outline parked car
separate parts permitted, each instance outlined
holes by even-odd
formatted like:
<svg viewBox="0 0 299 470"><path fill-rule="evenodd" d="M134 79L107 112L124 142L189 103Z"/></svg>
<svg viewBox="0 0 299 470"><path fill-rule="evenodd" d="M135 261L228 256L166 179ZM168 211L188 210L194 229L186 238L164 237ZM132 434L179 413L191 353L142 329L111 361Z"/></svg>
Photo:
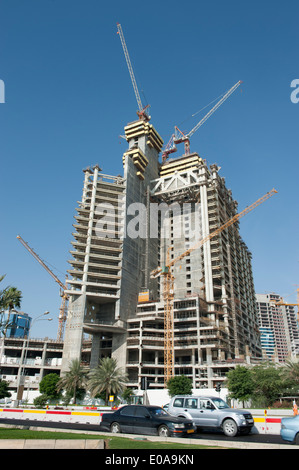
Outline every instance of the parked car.
<svg viewBox="0 0 299 470"><path fill-rule="evenodd" d="M283 440L291 442L297 445L299 445L299 415L293 417L283 418L281 420L281 426L280 433L281 437Z"/></svg>
<svg viewBox="0 0 299 470"><path fill-rule="evenodd" d="M180 418L182 417L192 419L193 423L199 428L218 429L223 431L226 436L233 437L239 433L248 434L255 423L251 414L251 413L245 410L235 409L230 408L225 401L220 398L212 396L186 396L180 395L172 398L169 404L168 412L171 414Z"/></svg>
<svg viewBox="0 0 299 470"><path fill-rule="evenodd" d="M172 416L160 407L156 406L130 405L126 405L112 413L103 413L100 425L100 429L104 431L110 431L113 433L118 433L123 432L127 433L150 434L162 436L179 436L192 433L197 429L193 424L192 420L185 418L179 418Z"/></svg>
<svg viewBox="0 0 299 470"><path fill-rule="evenodd" d="M161 407L166 411L168 411L169 405L169 403L166 404Z"/></svg>

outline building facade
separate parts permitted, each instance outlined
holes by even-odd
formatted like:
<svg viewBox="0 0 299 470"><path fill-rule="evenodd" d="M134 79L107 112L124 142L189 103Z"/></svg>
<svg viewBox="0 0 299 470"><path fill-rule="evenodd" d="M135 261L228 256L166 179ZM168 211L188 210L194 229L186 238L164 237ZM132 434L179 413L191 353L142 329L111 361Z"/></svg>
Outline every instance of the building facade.
<svg viewBox="0 0 299 470"><path fill-rule="evenodd" d="M140 224L146 224L149 205L149 187L152 180L158 177L159 171L158 157L163 144L162 139L151 124L141 119L125 126L125 133L129 148L123 156L124 177L115 177L102 174L98 166L85 170L83 195L77 211L72 254L73 258L70 262L72 268L69 272L72 276L68 292L70 300L65 330L64 350L62 370L67 370L71 360L79 357L84 332L92 335L91 367L97 365L99 357L112 354L121 365L125 366L127 329L126 324L127 319L135 314L138 294L145 287L156 288L147 274L158 265L158 239L135 235L134 220L135 213L141 205L145 210L145 223L142 219ZM103 348L103 344L110 345L110 349Z"/></svg>
<svg viewBox="0 0 299 470"><path fill-rule="evenodd" d="M5 325L8 321L6 332L5 333L6 337L11 337L24 338L28 336L32 319L28 314L23 312L19 312L13 309L10 313L6 311L2 316L2 321Z"/></svg>
<svg viewBox="0 0 299 470"><path fill-rule="evenodd" d="M67 370L71 360L80 357L83 333L92 334L91 367L95 367L102 356L111 355L117 359L118 364L128 371L130 386L139 388L142 376L149 376L156 387L163 387L164 314L162 278L151 278L151 271L165 263L167 252L172 260L190 248L201 238L209 234L237 213L237 205L219 172L217 165L209 166L198 154L194 153L160 163L158 158L164 141L149 122L138 120L124 127L129 149L123 155L124 175L116 177L104 175L98 166L86 170L82 199L77 209L71 264L68 295L70 299L65 335L62 370ZM262 357L251 263L251 254L240 236L237 222L199 248L190 252L178 263L173 266L174 284L174 339L175 373L191 376L194 387L210 387L225 376L225 372L236 363L255 361Z"/></svg>
<svg viewBox="0 0 299 470"><path fill-rule="evenodd" d="M29 400L31 403L35 397L40 395L39 388L39 384L43 377L50 373L56 373L60 375L63 347L63 342L59 342L51 339L33 339L13 337L2 337L0 340L0 379L8 382L12 400L18 399Z"/></svg>
<svg viewBox="0 0 299 470"><path fill-rule="evenodd" d="M299 353L299 334L297 314L295 311L295 305L286 305L280 295L273 293L266 294L256 294L256 298L258 313L259 328L261 333L262 342L262 346L268 358L269 359L278 362L284 362L289 359L297 357Z"/></svg>

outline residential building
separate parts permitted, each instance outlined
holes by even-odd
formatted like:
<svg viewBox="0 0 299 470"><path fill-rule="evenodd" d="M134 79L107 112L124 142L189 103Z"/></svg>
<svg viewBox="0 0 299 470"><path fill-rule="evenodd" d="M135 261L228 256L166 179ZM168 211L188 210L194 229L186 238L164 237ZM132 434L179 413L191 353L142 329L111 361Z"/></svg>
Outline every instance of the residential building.
<svg viewBox="0 0 299 470"><path fill-rule="evenodd" d="M288 305L284 301L282 297L274 293L256 294L256 300L258 312L258 317L259 327L261 334L262 342L262 346L270 360L281 362L297 357L299 352L299 334L297 313L294 305Z"/></svg>
<svg viewBox="0 0 299 470"><path fill-rule="evenodd" d="M18 399L29 400L31 403L35 397L40 395L39 388L39 384L43 377L50 373L56 373L60 375L63 347L63 342L59 342L48 338L41 339L12 337L2 337L0 340L0 379L7 381L9 384L9 391L11 392L13 400Z"/></svg>

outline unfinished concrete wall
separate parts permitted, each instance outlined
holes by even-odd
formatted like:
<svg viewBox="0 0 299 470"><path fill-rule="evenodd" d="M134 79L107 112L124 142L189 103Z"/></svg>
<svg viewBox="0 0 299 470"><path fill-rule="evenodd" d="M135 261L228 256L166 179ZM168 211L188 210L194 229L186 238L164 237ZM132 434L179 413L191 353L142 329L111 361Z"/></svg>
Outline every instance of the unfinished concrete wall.
<svg viewBox="0 0 299 470"><path fill-rule="evenodd" d="M158 176L158 155L164 142L150 123L140 120L127 125L125 130L129 148L123 157L124 177L115 177L103 174L98 166L86 169L82 199L77 210L72 255L69 286L70 304L65 332L65 343L63 365L63 371L67 370L71 361L80 357L83 332L93 335L91 358L91 366L95 367L100 357L110 355L116 358L119 366L126 366L126 320L135 313L139 293L142 289L157 290L156 283L151 282L148 273L158 265L158 239L150 240L147 235L148 229L149 194L147 191L150 181ZM142 217L136 220L136 203L141 204L144 209ZM110 350L102 348L103 339L110 340L111 346Z"/></svg>

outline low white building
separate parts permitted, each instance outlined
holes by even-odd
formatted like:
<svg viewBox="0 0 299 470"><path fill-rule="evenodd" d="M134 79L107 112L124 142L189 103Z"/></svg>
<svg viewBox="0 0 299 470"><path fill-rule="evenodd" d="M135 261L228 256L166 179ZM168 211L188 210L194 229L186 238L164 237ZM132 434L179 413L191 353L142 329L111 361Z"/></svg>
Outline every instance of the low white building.
<svg viewBox="0 0 299 470"><path fill-rule="evenodd" d="M39 384L43 377L50 373L56 373L60 376L61 365L62 359L63 343L49 338L40 339L12 338L0 338L0 379L8 382L11 395L11 400L20 399L27 400L31 403L36 396L40 395L39 388Z"/></svg>

